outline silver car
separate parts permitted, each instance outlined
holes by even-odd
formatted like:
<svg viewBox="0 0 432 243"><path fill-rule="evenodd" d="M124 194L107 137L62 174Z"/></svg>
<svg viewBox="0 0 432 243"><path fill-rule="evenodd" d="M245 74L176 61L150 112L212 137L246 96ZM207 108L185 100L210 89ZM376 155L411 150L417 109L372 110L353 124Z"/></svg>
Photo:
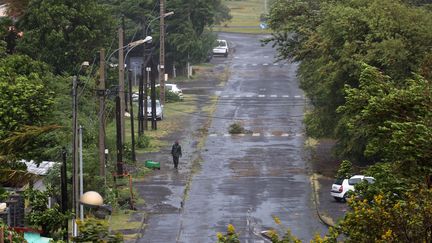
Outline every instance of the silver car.
<svg viewBox="0 0 432 243"><path fill-rule="evenodd" d="M163 105L161 105L159 100L156 100L156 119L161 120L163 119ZM150 99L147 102L147 115L148 119L151 119L152 115L151 113L152 111L152 103Z"/></svg>

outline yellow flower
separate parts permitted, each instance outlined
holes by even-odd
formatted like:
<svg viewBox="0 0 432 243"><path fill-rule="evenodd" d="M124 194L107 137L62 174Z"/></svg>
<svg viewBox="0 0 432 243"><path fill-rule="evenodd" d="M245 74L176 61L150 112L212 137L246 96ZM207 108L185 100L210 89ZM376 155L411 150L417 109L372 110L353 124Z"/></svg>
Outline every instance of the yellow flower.
<svg viewBox="0 0 432 243"><path fill-rule="evenodd" d="M217 236L218 240L222 240L224 236L223 235L221 232L217 232Z"/></svg>
<svg viewBox="0 0 432 243"><path fill-rule="evenodd" d="M281 225L281 221L277 216L273 216L274 221L277 225Z"/></svg>
<svg viewBox="0 0 432 243"><path fill-rule="evenodd" d="M228 235L229 234L235 234L235 227L231 224L229 224L227 228Z"/></svg>

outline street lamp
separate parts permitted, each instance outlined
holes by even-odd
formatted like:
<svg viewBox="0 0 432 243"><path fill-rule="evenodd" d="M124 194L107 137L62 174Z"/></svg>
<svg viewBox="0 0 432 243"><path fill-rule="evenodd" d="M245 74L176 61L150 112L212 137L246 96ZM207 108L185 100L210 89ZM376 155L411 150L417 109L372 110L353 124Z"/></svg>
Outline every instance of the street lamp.
<svg viewBox="0 0 432 243"><path fill-rule="evenodd" d="M146 37L147 35L147 34L152 22L161 18L162 16L159 16L155 18L150 21L147 26L146 30L145 34L146 32ZM174 13L173 11L166 13L163 15L164 18L175 14Z"/></svg>
<svg viewBox="0 0 432 243"><path fill-rule="evenodd" d="M153 37L145 35L147 36L143 39L132 42L126 45L121 48L119 48L115 50L110 54L106 60L109 61L113 54L114 54L121 49L129 48L129 51L134 48L140 45L145 43L153 41L152 40L152 38Z"/></svg>

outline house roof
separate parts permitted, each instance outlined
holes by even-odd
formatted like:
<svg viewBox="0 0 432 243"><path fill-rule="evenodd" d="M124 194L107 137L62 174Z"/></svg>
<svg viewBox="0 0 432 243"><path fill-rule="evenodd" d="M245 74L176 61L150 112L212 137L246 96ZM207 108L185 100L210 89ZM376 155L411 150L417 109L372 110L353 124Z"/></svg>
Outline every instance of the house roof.
<svg viewBox="0 0 432 243"><path fill-rule="evenodd" d="M7 14L7 5L5 4L1 4L0 7L0 17L5 17L9 16Z"/></svg>
<svg viewBox="0 0 432 243"><path fill-rule="evenodd" d="M21 160L26 164L27 168L27 171L32 174L37 175L42 175L40 176L47 175L50 169L54 167L57 163L58 162L45 161L41 162L38 166L33 160L29 161Z"/></svg>

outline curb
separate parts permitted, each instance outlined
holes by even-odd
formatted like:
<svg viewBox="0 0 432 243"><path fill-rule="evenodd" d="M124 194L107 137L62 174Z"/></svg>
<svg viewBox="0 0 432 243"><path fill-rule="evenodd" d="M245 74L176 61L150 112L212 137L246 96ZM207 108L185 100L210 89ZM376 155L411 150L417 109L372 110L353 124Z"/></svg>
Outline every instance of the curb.
<svg viewBox="0 0 432 243"><path fill-rule="evenodd" d="M318 182L318 178L316 178L316 174L312 174L312 176L310 176L310 180L312 188L313 198L314 203L316 212L320 221L325 225L328 227L334 227L335 225L334 223L330 222L327 221L322 215L322 214L319 209L319 203L317 194L318 194L315 182Z"/></svg>

